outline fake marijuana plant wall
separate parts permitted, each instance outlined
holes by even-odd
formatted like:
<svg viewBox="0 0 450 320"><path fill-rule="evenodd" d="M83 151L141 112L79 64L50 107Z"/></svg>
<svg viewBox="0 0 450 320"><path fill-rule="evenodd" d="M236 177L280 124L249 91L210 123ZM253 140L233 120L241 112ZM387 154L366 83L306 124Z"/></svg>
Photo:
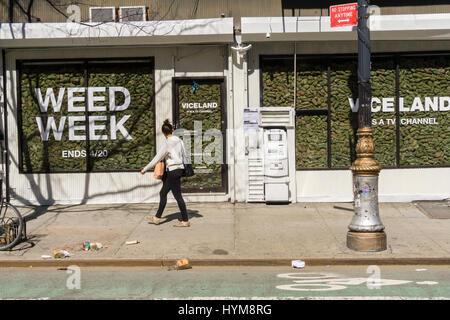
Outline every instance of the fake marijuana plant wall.
<svg viewBox="0 0 450 320"><path fill-rule="evenodd" d="M379 99L378 107L382 109L383 97L393 106L372 113L374 136L376 149L375 155L380 164L385 167L406 166L417 166L450 165L450 117L448 111L427 111L399 112L398 101L402 98L405 106L411 106L415 98L419 97L423 102L426 97L450 97L450 55L432 57L399 57L399 71L398 75L395 56L373 57L371 70L372 96ZM313 168L328 167L327 160L332 168L348 168L355 159L355 150L357 123L357 112L352 112L350 100L355 104L358 97L357 74L357 60L353 58L335 56L327 59L311 59L299 58L297 62L297 93L296 109L312 110L312 113L302 113L296 116L296 165L300 168ZM262 106L293 106L294 76L293 57L280 58L263 57L261 65L262 73ZM435 118L436 124L410 124L402 123L408 118ZM330 123L330 142L328 138L328 119ZM399 159L397 159L397 144L399 144ZM329 112L319 112L328 108L329 99ZM397 142L397 131L401 138ZM398 76L399 87L395 84Z"/></svg>
<svg viewBox="0 0 450 320"><path fill-rule="evenodd" d="M191 162L194 169L195 175L188 178L183 178L183 187L187 188L204 189L222 188L222 174L223 150L224 144L220 133L222 129L221 116L223 107L221 104L221 85L218 83L211 83L207 81L196 80L197 88L192 80L187 84L182 84L178 85L178 98L179 128L186 130L183 138L187 151L191 156ZM183 107L183 104L188 104L190 103L197 103L202 106L209 104L210 107L200 108L193 108ZM196 152L194 145L196 141L201 141L201 152ZM194 123L196 120L201 127L201 131L195 131ZM205 153L210 155L218 161L207 161ZM190 135L190 146L188 139Z"/></svg>
<svg viewBox="0 0 450 320"><path fill-rule="evenodd" d="M139 170L147 164L155 153L153 69L149 62L143 63L99 63L69 62L54 64L23 64L20 70L20 107L19 111L21 139L21 168L23 172L59 172ZM121 111L111 111L109 107L110 94L107 89L111 87L124 87L130 92L130 102L127 108ZM95 96L104 101L94 101L94 106L105 106L105 111L84 111L88 103L87 87L104 87L104 92L95 92ZM127 141L120 130L116 132L116 136L113 140L111 131L112 115L118 124L124 116L129 116L122 124L132 138ZM81 111L68 112L68 88L77 88L85 91L72 94L79 100L72 104ZM90 132L88 116L102 116L101 120L96 120L95 125L101 125L94 132ZM39 106L39 98L43 104L46 98L46 93L49 88L53 88L54 102L49 95L47 110ZM124 94L116 93L114 99L117 106L123 105L125 98ZM55 109L55 102L59 102L59 92L63 92L60 110ZM99 140L90 139L93 133L108 138ZM69 130L76 133L76 137L69 138ZM54 134L61 129L62 133L60 139ZM48 132L48 139L43 139L42 134ZM54 121L54 128L50 127L49 121ZM73 122L69 129L69 117ZM73 117L80 117L75 122ZM60 122L65 117L65 123ZM35 90L40 88L40 93Z"/></svg>

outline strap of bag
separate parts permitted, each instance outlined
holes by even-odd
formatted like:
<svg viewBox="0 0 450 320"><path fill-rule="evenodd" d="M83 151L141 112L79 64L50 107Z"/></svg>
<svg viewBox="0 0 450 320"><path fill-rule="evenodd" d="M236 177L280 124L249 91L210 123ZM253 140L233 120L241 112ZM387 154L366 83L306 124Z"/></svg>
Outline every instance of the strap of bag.
<svg viewBox="0 0 450 320"><path fill-rule="evenodd" d="M190 164L190 159L188 159L185 153L185 150L184 145L182 140L180 138L180 142L182 153L183 160L182 158L183 165L184 164Z"/></svg>

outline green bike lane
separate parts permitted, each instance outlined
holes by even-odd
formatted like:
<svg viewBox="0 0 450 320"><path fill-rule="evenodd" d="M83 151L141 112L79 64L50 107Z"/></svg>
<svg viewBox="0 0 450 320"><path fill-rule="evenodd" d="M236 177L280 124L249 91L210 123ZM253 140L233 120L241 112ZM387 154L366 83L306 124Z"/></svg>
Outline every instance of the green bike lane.
<svg viewBox="0 0 450 320"><path fill-rule="evenodd" d="M450 266L409 266L328 266L306 267L302 269L295 269L288 267L196 267L186 270L170 271L166 268L146 267L100 267L59 269L53 268L0 268L0 299L7 299L450 299Z"/></svg>

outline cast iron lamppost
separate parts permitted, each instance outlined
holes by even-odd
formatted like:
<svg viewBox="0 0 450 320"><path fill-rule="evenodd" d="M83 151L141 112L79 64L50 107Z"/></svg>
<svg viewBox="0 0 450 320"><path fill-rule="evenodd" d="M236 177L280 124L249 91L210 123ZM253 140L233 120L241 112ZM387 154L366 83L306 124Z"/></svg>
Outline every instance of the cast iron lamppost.
<svg viewBox="0 0 450 320"><path fill-rule="evenodd" d="M349 226L349 230L347 234L347 247L357 251L381 251L386 250L386 235L384 231L384 227L379 217L378 202L378 176L381 168L374 156L375 148L371 126L371 95L370 72L371 55L370 46L370 31L368 27L368 22L369 12L368 8L369 0L358 0L358 82L359 100L358 123L356 153L357 157L351 167L353 175L354 208L355 214Z"/></svg>

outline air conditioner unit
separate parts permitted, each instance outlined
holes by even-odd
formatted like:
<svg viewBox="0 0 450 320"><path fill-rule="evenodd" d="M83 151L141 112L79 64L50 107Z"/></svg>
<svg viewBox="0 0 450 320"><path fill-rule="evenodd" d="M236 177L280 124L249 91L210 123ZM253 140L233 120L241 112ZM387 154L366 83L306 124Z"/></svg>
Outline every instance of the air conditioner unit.
<svg viewBox="0 0 450 320"><path fill-rule="evenodd" d="M115 7L93 7L89 8L90 12L90 22L115 22L116 18L116 16Z"/></svg>
<svg viewBox="0 0 450 320"><path fill-rule="evenodd" d="M126 6L124 7L119 7L120 17L119 15L120 22L135 21L146 21L146 7L144 6Z"/></svg>

